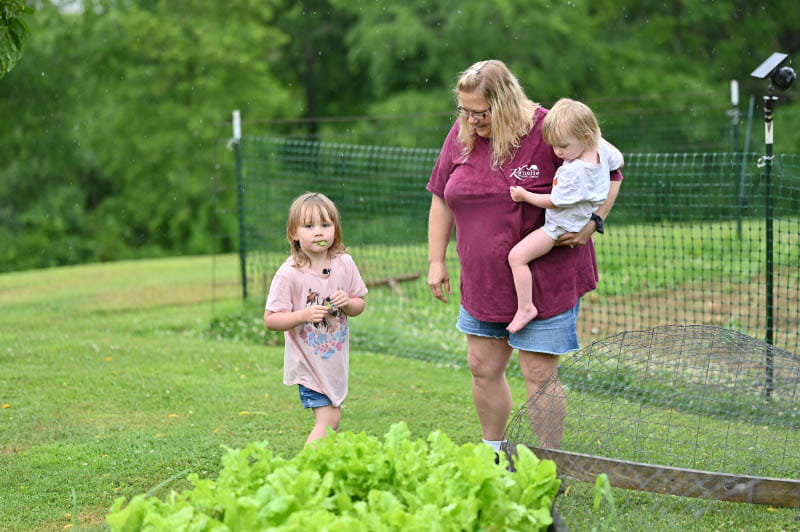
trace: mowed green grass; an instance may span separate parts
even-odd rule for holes
[[[283,348],[209,338],[205,333],[212,316],[212,258],[200,257],[169,260],[122,262],[0,275],[0,400],[0,500],[0,530],[59,530],[70,524],[85,530],[103,529],[106,511],[115,498],[145,492],[184,470],[215,476],[224,446],[239,447],[252,440],[266,440],[287,458],[300,450],[312,425],[312,414],[300,407],[296,389],[282,385]],[[459,441],[474,440],[479,433],[469,399],[468,372],[384,354],[353,353],[351,365],[351,392],[343,414],[342,429],[383,435],[394,422],[405,420],[414,434],[422,438],[439,428]],[[236,264],[232,256],[215,263],[217,277],[229,275],[235,290]],[[155,494],[188,487],[183,474]],[[236,299],[214,303],[216,313],[240,306]]]
[[[112,500],[150,491],[156,497],[191,486],[184,480],[189,471],[214,478],[225,446],[240,447],[253,440],[267,440],[276,451],[288,458],[300,450],[311,425],[311,414],[300,407],[295,388],[282,385],[282,349],[206,334],[213,316],[239,312],[236,258],[228,256],[136,261],[12,273],[0,276],[0,531],[105,530],[104,519]],[[352,351],[350,393],[343,411],[342,429],[382,436],[393,422],[405,421],[415,437],[426,437],[432,430],[442,430],[458,443],[475,441],[481,436],[471,400],[469,374],[466,369],[405,358],[383,345],[381,352]],[[613,489],[618,515],[610,521],[592,512],[592,486],[576,482],[557,503],[572,530],[590,530],[594,526],[614,530],[800,530],[797,510],[666,497]],[[353,336],[370,329],[370,308],[351,323]],[[524,387],[518,378],[510,379],[516,405],[524,402]]]

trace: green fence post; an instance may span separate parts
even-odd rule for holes
[[[774,266],[773,259],[773,218],[771,196],[771,174],[773,155],[773,106],[778,97],[771,94],[764,96],[765,128],[765,154],[763,161],[765,168],[765,212],[766,234],[766,328],[765,340],[768,345],[773,346],[773,270]],[[771,398],[773,387],[773,351],[768,347],[766,355],[766,375],[765,392],[767,399]]]
[[[239,254],[243,301],[247,299],[246,249],[246,240],[244,216],[244,191],[242,175],[241,138],[241,119],[239,110],[233,110],[233,137],[232,141],[235,157],[235,166],[237,185],[237,214],[239,230]]]

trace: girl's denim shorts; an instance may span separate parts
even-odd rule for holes
[[[579,349],[577,334],[577,320],[580,304],[580,300],[572,309],[551,318],[530,321],[521,331],[511,334],[506,329],[508,322],[488,322],[475,319],[465,308],[461,307],[457,323],[458,330],[466,334],[477,336],[495,338],[507,338],[510,347],[529,352],[559,355]]]
[[[301,402],[304,408],[315,408],[332,405],[332,403],[328,396],[299,384],[299,394]]]

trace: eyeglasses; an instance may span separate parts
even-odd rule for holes
[[[463,117],[468,119],[471,118],[477,120],[482,120],[486,118],[491,112],[491,106],[484,111],[480,112],[475,112],[467,110],[460,106],[457,109],[458,114]]]

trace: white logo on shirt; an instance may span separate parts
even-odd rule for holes
[[[524,165],[513,170],[513,172],[509,175],[519,181],[529,179],[535,179],[539,177],[539,170],[537,164],[533,164],[529,165]]]

